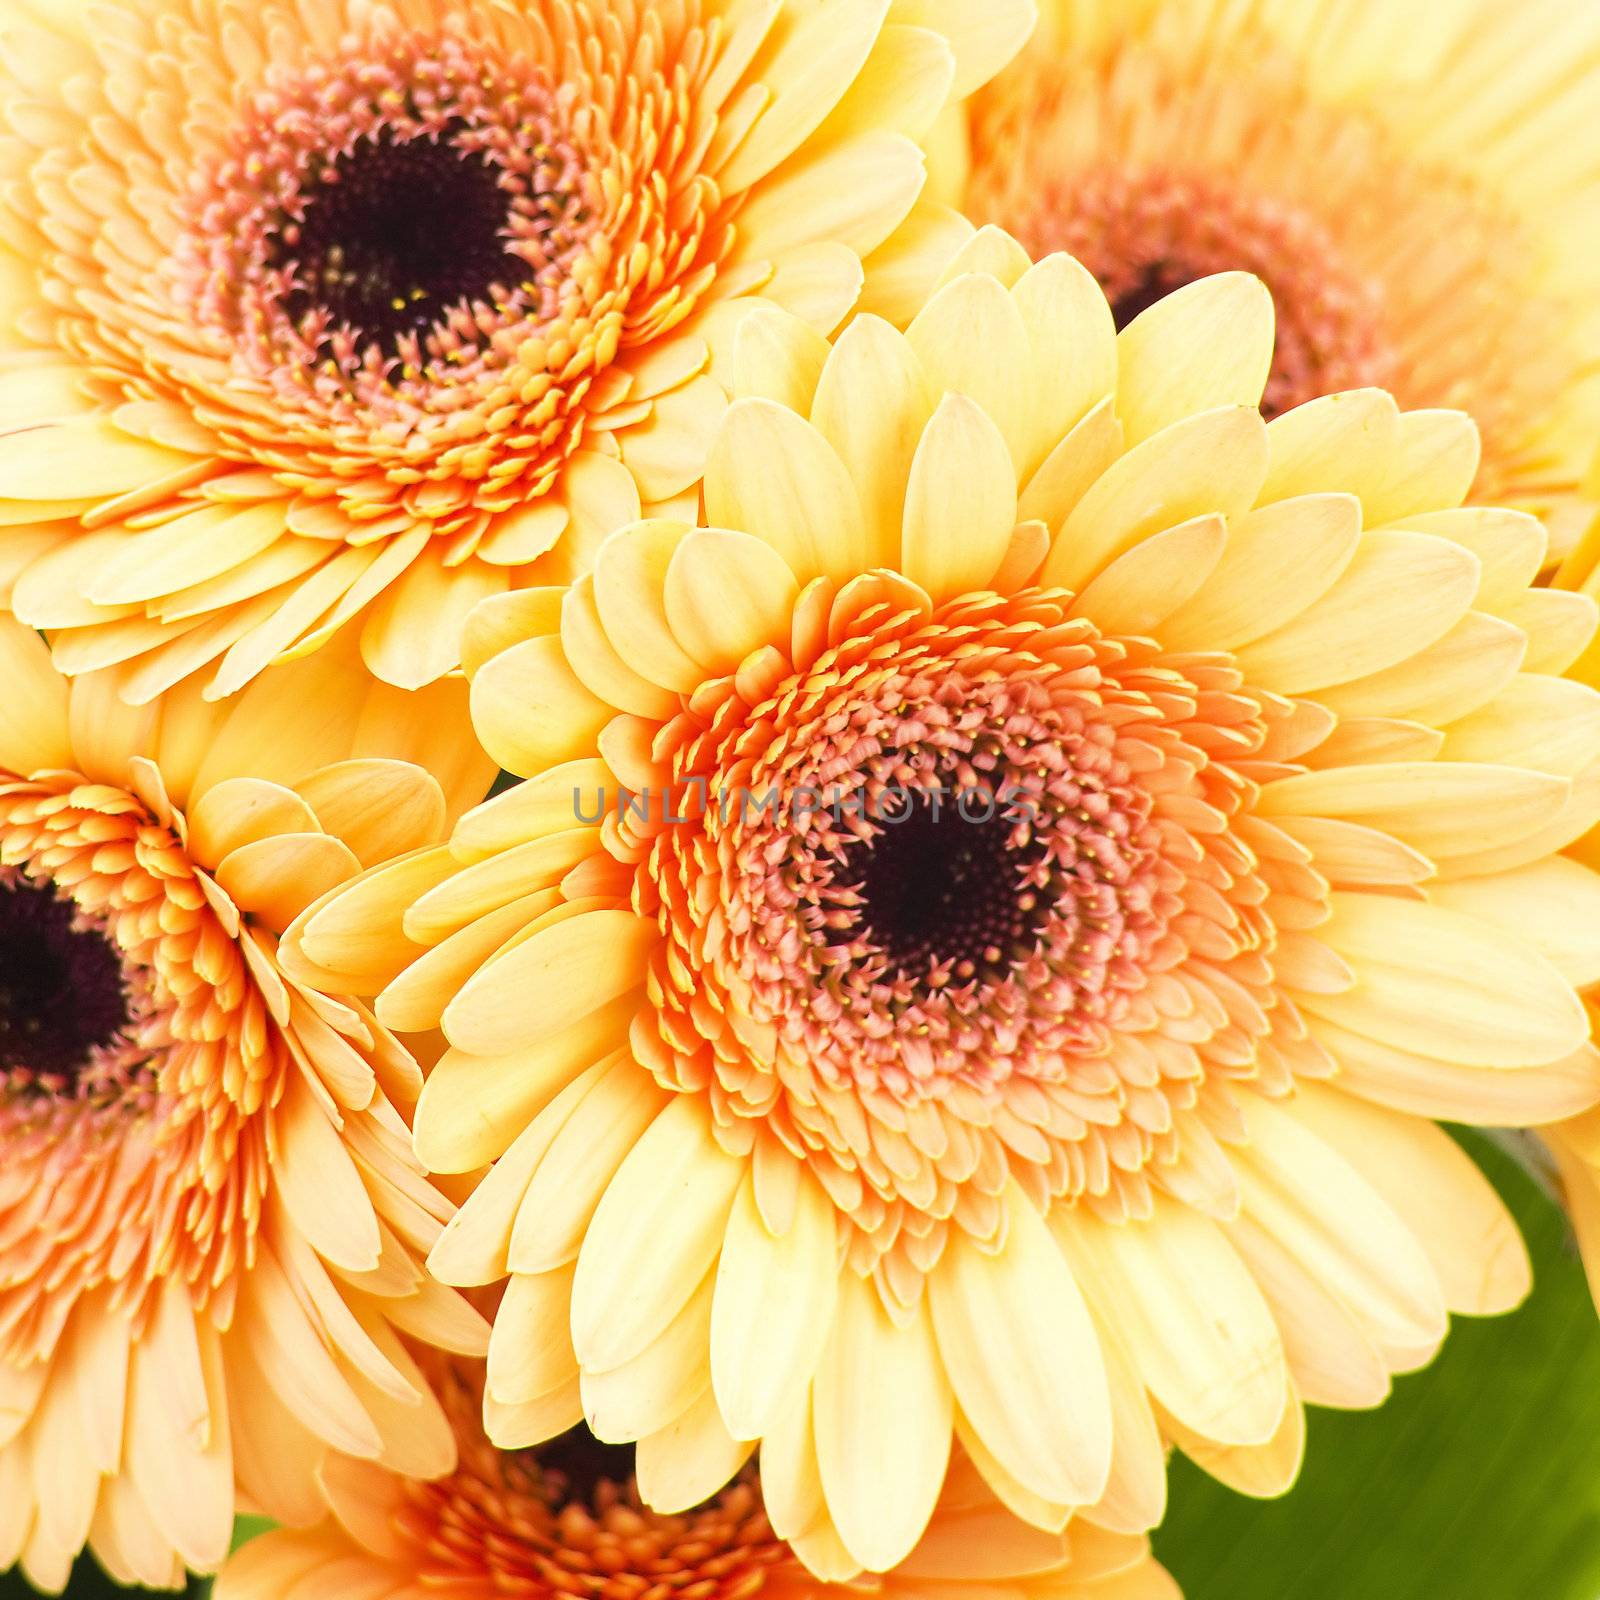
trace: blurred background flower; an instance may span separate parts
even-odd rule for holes
[[[942,168],[943,191],[981,222],[1006,226],[1035,254],[1065,248],[1097,274],[1122,324],[1162,294],[1204,274],[1243,268],[1263,278],[1278,304],[1277,344],[1263,404],[1272,415],[1320,394],[1371,384],[1390,389],[1405,408],[1447,406],[1469,411],[1481,428],[1485,451],[1473,498],[1546,515],[1557,552],[1569,546],[1587,517],[1577,497],[1600,427],[1600,143],[1593,135],[1593,107],[1600,94],[1600,11],[1563,0],[1451,0],[1424,8],[1382,0],[1043,0],[1041,27],[1021,60],[970,101],[967,130]]]

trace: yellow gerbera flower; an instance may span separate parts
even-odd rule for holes
[[[379,1017],[449,1039],[418,1106],[418,1153],[444,1172],[498,1161],[430,1258],[447,1283],[511,1279],[490,1346],[490,1436],[512,1447],[587,1421],[602,1439],[639,1441],[646,1482],[721,1483],[759,1443],[768,1496],[820,1520],[779,1526],[806,1559],[836,1550],[878,1572],[906,1558],[935,1507],[954,1431],[1005,1503],[1044,1526],[1076,1506],[1105,1527],[1139,1531],[1161,1515],[1164,1440],[1257,1492],[1283,1488],[1299,1461],[1302,1401],[1368,1406],[1440,1345],[1449,1310],[1494,1313],[1522,1297],[1529,1268],[1512,1222],[1473,1165],[1428,1116],[1515,1123],[1594,1104],[1600,1069],[1574,982],[1600,976],[1600,878],[1546,881],[1547,858],[1600,816],[1588,785],[1600,695],[1553,676],[1591,637],[1594,605],[1532,587],[1546,536],[1526,513],[1458,509],[1478,465],[1472,422],[1365,390],[1317,400],[1268,424],[1257,409],[1274,350],[1270,298],[1248,275],[1209,278],[1158,302],[1119,334],[1093,277],[1065,255],[1031,265],[1014,241],[985,229],[904,333],[863,316],[830,349],[797,319],[771,312],[705,477],[706,529],[656,519],[607,542],[589,579],[487,603],[468,628],[474,723],[492,756],[529,780],[465,816],[449,845],[372,873],[296,924],[287,948],[353,986],[380,984]],[[1425,1115],[1389,1109],[1389,1085],[1425,1084]]]
[[[480,1351],[488,1330],[461,1298],[425,1279],[421,1263],[453,1209],[415,1163],[405,1121],[421,1083],[417,1063],[363,1005],[283,973],[276,958],[279,930],[326,889],[391,856],[434,840],[487,786],[488,765],[461,732],[466,696],[453,684],[413,695],[372,683],[346,647],[266,675],[223,711],[181,690],[150,711],[124,706],[104,673],[63,680],[36,633],[0,617],[0,1213],[0,1571],[18,1561],[35,1586],[59,1592],[84,1542],[121,1582],[180,1585],[184,1566],[214,1570],[228,1552],[238,1490],[259,1510],[304,1522],[319,1515],[316,1468],[332,1449],[429,1476],[453,1469],[452,1436],[399,1335]]]
[[[913,211],[925,178],[920,139],[951,96],[971,91],[1018,48],[1033,21],[1033,0],[802,0],[108,0],[2,0],[0,89],[8,114],[0,285],[0,603],[54,636],[57,662],[69,674],[123,665],[122,693],[138,703],[203,669],[217,698],[349,625],[378,677],[414,689],[457,666],[461,621],[477,600],[530,582],[563,583],[585,567],[600,537],[653,507],[691,508],[708,437],[725,403],[712,352],[730,353],[745,312],[775,302],[829,332],[856,303],[870,256],[875,306],[900,302],[971,227],[940,207]]]
[[[435,1592],[459,1600],[498,1600],[501,1596],[581,1593],[605,1600],[683,1593],[775,1600],[839,1600],[862,1591],[813,1580],[772,1526],[778,1511],[764,1504],[759,1476],[751,1469],[701,1503],[665,1513],[648,1510],[635,1475],[647,1466],[631,1449],[602,1444],[582,1426],[536,1449],[503,1454],[483,1434],[481,1364],[455,1363],[439,1386],[455,1429],[461,1463],[452,1478],[426,1484],[362,1463],[341,1461],[326,1475],[333,1515],[316,1530],[270,1532],[231,1559],[216,1583],[217,1600],[278,1600],[303,1592],[327,1600],[391,1600]],[[1051,1533],[1031,1528],[1001,1507],[969,1462],[953,1467],[928,1533],[907,1562],[869,1590],[887,1600],[979,1596],[986,1600],[1179,1600],[1179,1591],[1142,1539],[1079,1524]]]
[[[1593,136],[1593,107],[1600,92],[1600,11],[1555,0],[1520,5],[1448,0],[1420,16],[1387,0],[1242,0],[1045,0],[1041,30],[1026,57],[971,102],[968,148],[949,165],[944,181],[977,220],[1001,223],[1034,252],[1068,249],[1097,275],[1121,322],[1182,282],[1230,269],[1253,271],[1269,285],[1278,309],[1277,347],[1263,402],[1270,414],[1334,390],[1378,383],[1409,407],[1452,406],[1471,412],[1483,431],[1484,457],[1472,498],[1548,515],[1557,550],[1577,533],[1576,490],[1600,423],[1600,143]]]
[[[1591,1110],[1539,1131],[1567,1204],[1592,1291],[1600,1306],[1600,1116]],[[1597,514],[1558,572],[1557,582],[1588,597],[1600,597],[1600,518]],[[1553,892],[1561,887],[1557,872],[1565,873],[1568,882],[1578,881],[1574,862],[1600,870],[1600,829],[1595,829],[1571,846],[1564,859],[1547,864]],[[1600,688],[1600,648],[1592,643],[1572,667],[1569,675],[1583,685]],[[1586,995],[1592,1027],[1600,1030],[1600,973],[1580,974],[1593,986]],[[1588,492],[1600,504],[1600,458],[1596,455]],[[1600,791],[1600,767],[1585,772],[1584,781]],[[1581,721],[1575,729],[1580,740],[1588,735]],[[1588,916],[1592,912],[1575,904],[1572,910]],[[1600,755],[1600,733],[1595,734],[1596,755]]]

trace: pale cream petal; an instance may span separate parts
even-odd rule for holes
[[[1449,726],[1440,754],[1450,761],[1503,763],[1576,778],[1600,759],[1600,695],[1586,684],[1528,673],[1519,674],[1487,704]]]
[[[1015,473],[1005,441],[987,413],[965,395],[947,393],[924,431],[912,463],[905,504],[900,569],[938,603],[986,587],[1006,555],[1017,516]]]
[[[865,567],[894,566],[898,561],[903,510],[912,461],[935,403],[925,375],[906,338],[877,316],[859,316],[837,339],[822,370],[811,415],[813,424],[842,461],[855,486],[866,523]]]
[[[1240,271],[1200,279],[1179,288],[1138,315],[1117,336],[1117,409],[1131,446],[1186,417],[1227,405],[1258,406],[1266,384],[1274,350],[1274,312],[1270,294],[1259,279]]]
[[[999,1254],[987,1255],[960,1234],[953,1234],[944,1259],[928,1286],[939,1346],[958,1404],[980,1438],[1004,1468],[1042,1498],[1061,1504],[1087,1504],[1099,1499],[1108,1479],[1112,1446],[1110,1400],[1098,1341],[1080,1291],[1054,1239],[1028,1201],[1014,1190],[1008,1197],[1009,1233]]]
[[[1236,649],[1283,626],[1325,594],[1347,569],[1360,543],[1361,515],[1359,501],[1347,494],[1317,494],[1277,501],[1230,521],[1223,555],[1199,591],[1165,620],[1160,641],[1169,649]]]
[[[487,662],[471,681],[471,713],[475,732],[486,751],[501,767],[529,777],[544,768],[591,753],[601,728],[613,713],[584,686],[570,666],[559,638],[546,636],[516,644]]]
[[[1232,519],[1253,505],[1267,468],[1266,428],[1256,410],[1236,406],[1185,418],[1127,450],[1081,497],[1063,525],[1043,570],[1044,583],[1078,589],[1118,555],[1150,534],[1202,515],[1217,513]],[[1024,497],[1022,515],[1041,515]]]
[[[753,1176],[742,1185],[729,1219],[718,1268],[710,1337],[711,1375],[719,1407],[730,1428],[741,1437],[762,1438],[812,1378],[832,1321],[839,1286],[836,1231],[832,1206],[813,1180],[802,1176],[797,1186],[794,1212],[783,1232],[772,1231],[757,1206]]]
[[[1150,1217],[1118,1225],[1104,1224],[1086,1211],[1064,1220],[1054,1233],[1105,1319],[1114,1326],[1155,1399],[1197,1433],[1226,1444],[1259,1444],[1271,1436],[1282,1415],[1289,1380],[1272,1315],[1245,1267],[1214,1221],[1182,1204],[1157,1197]]]
[[[573,1338],[581,1363],[601,1371],[618,1366],[643,1351],[681,1309],[716,1260],[745,1164],[717,1146],[706,1109],[697,1096],[675,1095],[635,1145],[603,1196],[582,1245],[574,1287]]]
[[[1345,572],[1324,595],[1283,626],[1238,650],[1238,661],[1250,682],[1283,694],[1297,694],[1359,678],[1406,660],[1443,636],[1466,613],[1478,586],[1480,570],[1476,558],[1459,546],[1430,536],[1397,532],[1367,533]]]
[[[768,543],[802,584],[823,573],[844,582],[867,566],[868,548],[862,504],[843,462],[816,428],[786,408],[764,400],[743,400],[731,407],[711,451],[704,488],[706,519],[712,526],[745,531]],[[608,631],[621,650],[622,644],[608,618]],[[607,616],[603,587],[600,592],[602,616]]]
[[[1206,584],[1223,553],[1227,539],[1225,519],[1211,513],[1151,536],[1115,559],[1089,582],[1073,603],[1071,615],[1088,617],[1102,633],[1155,637],[1167,617]]]
[[[1453,880],[1430,888],[1429,899],[1505,930],[1540,952],[1574,988],[1582,989],[1600,983],[1600,873],[1565,857],[1552,857],[1497,874]]]
[[[1520,1305],[1532,1287],[1532,1267],[1516,1222],[1499,1196],[1465,1151],[1433,1122],[1378,1108],[1328,1086],[1307,1082],[1284,1108],[1340,1153],[1373,1187],[1410,1229],[1430,1257],[1450,1310],[1473,1315],[1499,1315]]]
[[[1313,1403],[1344,1408],[1364,1408],[1379,1405],[1389,1392],[1390,1380],[1386,1361],[1359,1321],[1292,1248],[1248,1214],[1224,1226],[1231,1243],[1248,1266],[1275,1319],[1293,1382],[1301,1396]]]
[[[1555,967],[1529,944],[1494,925],[1445,907],[1383,895],[1337,892],[1330,897],[1332,916],[1317,932],[1356,971],[1357,983],[1343,994],[1304,993],[1296,1001],[1314,1015],[1396,1047],[1464,1065],[1511,1068],[1560,1061],[1586,1042],[1590,1028],[1583,1004]]]
[[[1251,1142],[1235,1152],[1245,1216],[1270,1235],[1354,1315],[1367,1337],[1379,1346],[1416,1347],[1438,1339],[1447,1327],[1447,1312],[1437,1276],[1417,1240],[1396,1214],[1343,1158],[1266,1098],[1248,1094],[1240,1097]]]
[[[1291,1394],[1277,1428],[1267,1441],[1247,1446],[1223,1445],[1190,1431],[1174,1419],[1163,1419],[1174,1443],[1202,1468],[1234,1491],[1258,1498],[1275,1498],[1288,1492],[1298,1476],[1305,1452],[1305,1415],[1298,1396]]]
[[[513,1274],[497,1309],[487,1358],[487,1389],[501,1405],[512,1406],[529,1404],[580,1379],[569,1330],[573,1269],[570,1264],[542,1274]]]
[[[478,972],[448,1007],[442,1023],[451,1044],[474,1055],[496,1055],[528,1043],[533,1018],[542,1036],[556,1035],[642,983],[646,958],[659,937],[654,925],[626,910],[593,910],[544,928]]]
[[[799,586],[793,573],[772,546],[749,534],[705,527],[690,532],[675,549],[666,575],[664,599],[668,621],[679,644],[712,676],[732,672],[752,652],[765,645],[785,643]]]
[[[1352,1032],[1320,1018],[1312,1018],[1311,1033],[1338,1062],[1338,1085],[1375,1103],[1418,1116],[1482,1126],[1539,1126],[1559,1121],[1590,1109],[1600,1098],[1600,1052],[1588,1044],[1556,1063],[1513,1070],[1460,1066],[1401,1049]]]
[[[706,1361],[713,1293],[713,1277],[708,1275],[657,1339],[629,1361],[602,1373],[589,1368],[582,1373],[580,1387],[587,1425],[596,1438],[607,1443],[626,1444],[668,1428],[704,1397],[710,1388]]]
[[[734,1476],[753,1451],[753,1445],[734,1440],[722,1422],[709,1388],[689,1410],[665,1429],[640,1440],[636,1452],[638,1489],[644,1502],[654,1510],[668,1514],[690,1510],[717,1493]]]
[[[818,1463],[829,1515],[846,1548],[869,1571],[887,1571],[911,1553],[929,1524],[945,1474],[952,1437],[952,1398],[933,1335],[925,1299],[901,1324],[891,1320],[872,1281],[847,1271],[841,1280],[831,1335],[817,1369],[812,1413]]]

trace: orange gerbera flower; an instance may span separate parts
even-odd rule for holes
[[[1152,306],[1119,334],[1093,277],[1064,255],[1033,264],[1011,239],[985,229],[904,333],[862,316],[827,350],[793,317],[765,315],[766,353],[710,453],[703,528],[658,518],[610,539],[578,585],[487,602],[468,629],[474,723],[491,754],[528,780],[466,816],[450,842],[343,886],[290,930],[289,954],[379,994],[381,1018],[447,1036],[417,1111],[418,1153],[449,1172],[496,1162],[430,1258],[446,1282],[509,1280],[489,1352],[490,1436],[531,1444],[578,1420],[645,1457],[709,1490],[758,1446],[770,1499],[821,1489],[828,1517],[793,1540],[886,1572],[922,1537],[955,1435],[1007,1505],[1044,1525],[1067,1514],[1137,1532],[1162,1513],[1165,1441],[1259,1493],[1291,1482],[1302,1446],[1302,1400],[1368,1406],[1440,1346],[1449,1313],[1505,1310],[1528,1288],[1526,1253],[1491,1187],[1432,1118],[1539,1123],[1595,1104],[1600,1068],[1576,985],[1600,974],[1599,878],[1576,866],[1554,883],[1548,859],[1600,817],[1593,775],[1600,694],[1556,677],[1594,632],[1592,601],[1532,586],[1547,540],[1529,514],[1460,507],[1479,459],[1472,422],[1361,390],[1261,417],[1275,334],[1263,285],[1239,273],[1199,281]]]
[[[461,1299],[425,1279],[420,1264],[453,1209],[416,1166],[404,1120],[421,1083],[416,1063],[364,1006],[283,973],[276,956],[279,929],[339,880],[434,838],[486,785],[490,768],[459,730],[465,698],[453,684],[413,695],[372,683],[345,647],[265,676],[223,712],[184,690],[143,712],[124,706],[104,673],[64,681],[36,633],[0,617],[0,1564],[17,1562],[40,1589],[60,1590],[85,1541],[117,1579],[167,1588],[185,1568],[214,1569],[228,1552],[238,1492],[270,1515],[304,1521],[318,1515],[317,1464],[334,1449],[427,1476],[452,1469],[452,1438],[399,1332],[467,1352],[482,1349],[482,1321]]]
[[[4,249],[0,253],[0,602],[55,636],[57,664],[72,673],[123,664],[122,692],[138,702],[203,669],[214,697],[232,693],[270,662],[355,626],[370,670],[405,688],[428,684],[457,665],[461,619],[484,596],[581,572],[602,536],[653,506],[690,507],[724,391],[710,370],[733,351],[742,314],[767,301],[792,308],[827,333],[856,303],[869,256],[880,306],[925,280],[936,242],[966,228],[952,213],[913,212],[924,177],[920,139],[951,95],[975,88],[1022,42],[1033,0],[986,0],[980,17],[947,0],[257,0],[118,0],[90,7],[3,0],[0,97],[15,110],[4,147]]]
[[[481,1418],[482,1368],[459,1362],[441,1383],[443,1403],[455,1426],[461,1463],[452,1478],[423,1484],[355,1461],[337,1463],[327,1478],[334,1516],[314,1532],[269,1532],[231,1560],[215,1585],[217,1600],[283,1600],[287,1595],[316,1593],[320,1600],[489,1600],[567,1596],[630,1600],[642,1594],[716,1600],[837,1600],[861,1594],[909,1600],[1178,1600],[1177,1585],[1151,1557],[1147,1541],[1078,1523],[1052,1533],[1033,1529],[1002,1508],[969,1463],[960,1460],[951,1472],[928,1534],[903,1565],[874,1583],[836,1586],[808,1574],[773,1526],[805,1515],[807,1507],[766,1505],[754,1468],[700,1502],[669,1513],[648,1510],[635,1475],[647,1469],[632,1449],[602,1444],[582,1426],[537,1448],[502,1453],[485,1436]]]
[[[1021,61],[970,101],[968,150],[945,171],[945,186],[977,219],[1009,227],[1034,253],[1065,248],[1095,272],[1122,323],[1180,283],[1228,269],[1251,270],[1267,283],[1278,307],[1277,349],[1262,402],[1271,415],[1318,395],[1371,383],[1390,389],[1405,407],[1459,407],[1480,423],[1485,451],[1473,498],[1545,515],[1557,551],[1568,546],[1584,516],[1577,491],[1600,421],[1600,145],[1591,132],[1600,87],[1600,11],[1555,0],[1512,6],[1457,0],[1429,7],[1425,20],[1388,0],[1162,0],[1045,0],[1036,41]]]

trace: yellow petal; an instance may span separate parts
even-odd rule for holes
[[[410,762],[368,758],[323,767],[295,784],[296,791],[310,804],[322,829],[342,841],[366,868],[416,848],[433,843],[443,831],[446,811],[445,796],[435,776]]]
[[[65,681],[51,664],[48,646],[37,633],[8,616],[0,615],[0,679],[7,687],[0,699],[0,767],[23,776],[42,769],[68,769],[74,764],[68,732],[68,693]]]
[[[1249,681],[1283,694],[1296,694],[1359,678],[1406,660],[1443,636],[1465,614],[1479,583],[1477,560],[1458,545],[1431,536],[1397,532],[1367,533],[1347,569],[1327,592],[1282,627],[1238,650],[1238,660]]]
[[[278,932],[286,929],[304,909],[334,887],[357,876],[361,866],[352,852],[339,841],[321,833],[282,834],[243,845],[226,856],[216,869],[216,880],[239,908]]]
[[[1343,994],[1306,994],[1296,999],[1307,1011],[1384,1043],[1458,1064],[1509,1068],[1558,1061],[1588,1040],[1588,1020],[1580,999],[1547,959],[1508,931],[1446,907],[1382,895],[1336,892],[1330,898],[1333,915],[1317,932],[1356,971],[1357,983]]]
[[[770,546],[803,584],[822,573],[844,582],[866,568],[867,542],[861,502],[842,462],[818,430],[792,412],[767,400],[744,400],[731,407],[710,453],[705,484],[706,518],[710,525],[750,532]]]
[[[1381,1346],[1416,1347],[1437,1340],[1447,1328],[1447,1313],[1437,1277],[1419,1243],[1394,1212],[1348,1162],[1281,1109],[1259,1095],[1240,1096],[1251,1141],[1236,1152],[1245,1215],[1273,1237],[1354,1315],[1369,1338]]]
[[[1257,406],[1264,391],[1274,351],[1274,313],[1270,294],[1260,280],[1245,272],[1229,272],[1185,284],[1138,315],[1118,335],[1117,409],[1131,446],[1188,416],[1231,405]]]
[[[721,192],[730,195],[751,186],[796,151],[828,114],[866,64],[888,12],[888,0],[822,0],[819,4],[793,16],[782,12],[749,70],[749,80],[761,83],[771,97],[752,130],[728,162],[715,175]]]
[[[1033,439],[1031,408],[1035,395],[1018,377],[1031,369],[1031,357],[1027,332],[1017,305],[998,278],[970,271],[939,290],[911,323],[905,336],[921,363],[934,395],[965,395],[993,423],[1011,454],[1019,463]],[[1017,475],[1013,467],[1009,474],[1014,489]]]
[[[949,40],[956,54],[957,70],[951,93],[953,98],[964,98],[999,72],[1011,60],[1033,29],[1036,14],[1030,0],[992,0],[977,8],[961,0],[895,0],[889,15],[892,22],[912,24],[936,31]]]
[[[526,1045],[534,1028],[548,1038],[642,983],[647,955],[659,937],[653,924],[626,910],[593,910],[546,927],[482,969],[465,986],[446,1011],[443,1026],[453,1045],[476,1055],[495,1055]]]
[[[1359,1171],[1411,1230],[1430,1258],[1450,1309],[1475,1316],[1508,1312],[1521,1303],[1532,1287],[1532,1268],[1517,1225],[1497,1193],[1461,1147],[1433,1122],[1373,1107],[1328,1086],[1307,1082],[1285,1108]]]
[[[986,587],[1005,557],[1016,520],[1015,474],[1005,442],[992,420],[976,403],[962,395],[947,394],[925,429],[912,464],[905,505],[901,570],[938,603]]]
[[[856,317],[835,342],[818,383],[811,421],[844,464],[857,490],[868,533],[862,561],[866,567],[895,566],[898,561],[903,510],[912,461],[935,404],[924,373],[905,338],[879,317]]]
[[[1101,1496],[1108,1478],[1112,1445],[1110,1399],[1098,1342],[1081,1294],[1066,1261],[1032,1206],[1014,1190],[1006,1203],[1011,1225],[1003,1249],[987,1256],[962,1235],[953,1235],[944,1260],[930,1279],[930,1302],[940,1349],[959,1406],[989,1451],[1020,1483],[1045,1499],[1059,1504],[1091,1504]]]
[[[1055,1233],[1102,1315],[1115,1327],[1155,1399],[1196,1433],[1224,1444],[1258,1444],[1270,1437],[1280,1420],[1289,1389],[1282,1348],[1272,1317],[1249,1273],[1214,1221],[1179,1203],[1157,1197],[1150,1218],[1109,1226],[1086,1213],[1065,1218]]]
[[[710,1129],[708,1111],[698,1096],[676,1094],[636,1144],[603,1196],[581,1248],[574,1288],[573,1333],[575,1348],[583,1365],[605,1371],[632,1359],[657,1337],[687,1301],[716,1259],[745,1164],[720,1149]]]
[[[474,729],[485,750],[501,767],[528,777],[548,767],[592,752],[599,733],[613,711],[589,691],[575,674],[557,637],[544,636],[518,644],[487,661],[471,682],[471,712]]]
[[[625,994],[555,1034],[539,1031],[518,1048],[498,1056],[474,1056],[458,1050],[447,1050],[429,1074],[416,1110],[415,1140],[418,1156],[433,1172],[469,1172],[502,1155],[541,1109],[596,1062],[611,1055],[625,1038],[638,1002],[636,996]]]
[[[796,1190],[796,1206],[787,1230],[771,1232],[757,1207],[753,1177],[743,1184],[731,1213],[719,1263],[710,1338],[711,1371],[718,1404],[731,1430],[740,1437],[762,1438],[812,1378],[833,1318],[838,1288],[836,1232],[832,1207],[813,1181],[803,1178]]]
[[[1296,774],[1264,786],[1259,805],[1261,815],[1322,816],[1349,819],[1388,832],[1434,859],[1464,855],[1530,834],[1559,815],[1569,792],[1564,780],[1523,767],[1425,761],[1380,761]]]
[[[712,676],[733,671],[753,651],[765,645],[786,642],[798,587],[794,574],[771,547],[749,534],[709,528],[691,531],[675,549],[666,577],[664,598],[668,620],[679,643]]]
[[[665,1106],[668,1094],[624,1047],[604,1060],[594,1071],[592,1086],[569,1112],[537,1166],[520,1207],[507,1259],[514,1273],[542,1272],[576,1259],[586,1231],[604,1193],[626,1157]]]
[[[754,190],[739,215],[739,231],[746,250],[768,260],[791,248],[824,239],[842,243],[865,257],[886,241],[910,212],[924,181],[923,154],[916,144],[902,135],[877,128],[808,154],[804,152]]]
[[[1165,621],[1161,642],[1170,649],[1235,649],[1281,627],[1325,594],[1345,571],[1359,546],[1361,525],[1360,503],[1351,495],[1319,494],[1284,500],[1252,510],[1229,524],[1225,551],[1200,590]]]
[[[929,1524],[944,1478],[951,1444],[952,1402],[924,1300],[901,1326],[890,1319],[871,1281],[848,1271],[841,1280],[832,1331],[816,1374],[813,1408],[817,1460],[829,1514],[846,1548],[868,1571],[885,1572],[910,1554]]]
[[[594,600],[609,643],[627,667],[650,684],[680,693],[691,693],[701,680],[701,669],[677,642],[666,619],[663,595],[666,575],[676,545],[691,531],[685,524],[669,521],[652,521],[637,525],[608,540],[599,553],[594,574]]]
[[[1222,555],[1227,538],[1225,520],[1209,514],[1151,536],[1114,560],[1086,585],[1073,604],[1072,615],[1090,618],[1102,633],[1154,636],[1167,616],[1204,586]]]
[[[1183,419],[1127,450],[1083,495],[1064,523],[1044,568],[1043,582],[1077,590],[1113,559],[1150,534],[1212,512],[1234,519],[1252,506],[1267,468],[1266,429],[1255,409],[1226,408]]]
[[[1028,268],[1013,288],[1013,297],[1026,331],[1029,356],[1025,386],[1030,399],[1025,409],[1027,428],[1017,465],[1024,482],[1095,404],[1114,392],[1117,368],[1116,332],[1111,312],[1098,285],[1088,270],[1070,256],[1058,253]]]

